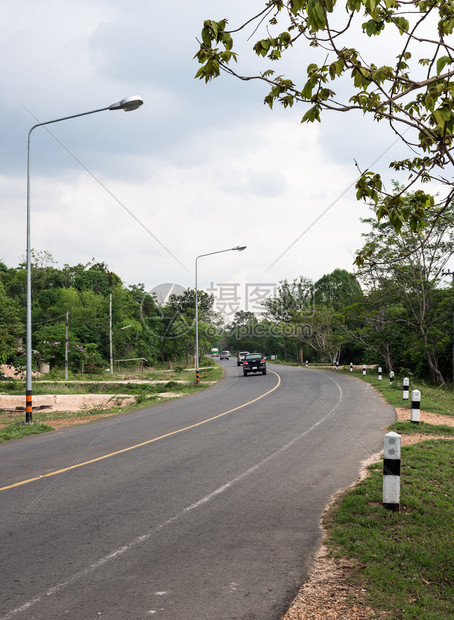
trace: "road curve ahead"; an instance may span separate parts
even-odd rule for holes
[[[234,358],[223,363],[226,378],[204,392],[129,414],[0,445],[0,510],[2,542],[0,619],[137,619],[188,620],[279,619],[307,574],[310,562],[320,542],[320,515],[333,493],[356,480],[361,460],[382,449],[384,427],[395,419],[394,410],[380,401],[368,383],[334,372],[271,365],[267,374],[244,377]]]

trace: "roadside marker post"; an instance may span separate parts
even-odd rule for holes
[[[392,511],[399,512],[400,506],[400,480],[401,458],[401,436],[393,431],[386,434],[384,440],[383,486],[383,507]]]
[[[350,372],[353,372],[353,364],[354,363],[350,362]]]
[[[409,398],[409,378],[407,377],[406,376],[403,380],[403,400],[408,400]]]
[[[392,385],[394,380],[394,371],[390,371],[389,376],[390,380],[390,384]]]
[[[378,380],[381,381],[382,379],[382,367],[378,367]]]
[[[420,417],[420,408],[421,392],[418,390],[412,390],[411,407],[411,422],[419,425]]]
[[[367,365],[363,364],[362,371],[363,376],[366,376],[366,366]]]
[[[337,360],[336,362],[336,371],[337,371],[339,367],[339,363]]]

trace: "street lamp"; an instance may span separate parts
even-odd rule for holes
[[[196,334],[196,385],[200,384],[199,383],[199,354],[198,331],[198,309],[197,270],[197,262],[199,258],[220,253],[231,251],[241,251],[245,250],[247,246],[237,246],[232,248],[208,253],[197,256],[195,263],[195,312]]]
[[[453,385],[454,383],[454,328],[453,330],[453,334],[452,353],[452,375],[453,375],[452,379]],[[454,272],[452,272],[449,268],[447,271],[443,271],[442,274],[444,276],[451,276],[453,285],[454,285]],[[454,327],[454,313],[453,315],[453,329]]]
[[[55,123],[108,110],[123,110],[127,112],[135,110],[143,104],[143,99],[139,96],[133,96],[123,99],[106,107],[89,111],[36,124],[31,128],[28,134],[27,161],[27,234],[26,259],[26,423],[32,423],[32,341],[31,318],[31,246],[30,201],[30,150],[31,134],[36,128]]]

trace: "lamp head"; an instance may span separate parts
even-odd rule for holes
[[[143,99],[139,95],[133,96],[125,98],[120,101],[113,104],[109,106],[109,110],[117,110],[132,111],[140,107],[143,103]]]
[[[247,247],[248,246],[236,246],[236,247],[232,249],[235,250],[240,251],[244,251]]]

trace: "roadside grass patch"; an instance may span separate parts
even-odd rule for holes
[[[454,391],[451,386],[443,388],[430,385],[410,379],[409,396],[409,400],[403,400],[403,377],[397,377],[391,385],[389,379],[384,374],[382,381],[378,381],[377,374],[375,371],[368,370],[368,374],[364,377],[361,373],[356,372],[352,373],[344,370],[345,374],[353,375],[368,383],[381,392],[384,398],[393,406],[411,409],[411,392],[416,389],[421,392],[421,410],[442,415],[454,415]]]
[[[453,485],[454,463],[454,440],[440,439],[425,441],[402,449],[401,492],[401,510],[397,514],[382,507],[382,492],[383,486],[382,463],[371,465],[368,477],[342,495],[323,519],[327,534],[327,544],[334,555],[356,559],[356,566],[348,578],[356,586],[365,589],[366,602],[376,611],[385,610],[389,619],[407,619],[444,620],[454,616],[454,500]]]
[[[224,373],[224,369],[219,365],[217,364],[208,368],[200,368],[199,375],[200,381],[216,381],[222,378]],[[205,364],[205,362],[202,363]],[[195,376],[194,379],[195,381]]]
[[[437,425],[421,422],[419,424],[415,424],[410,421],[404,422],[396,422],[388,426],[389,430],[402,434],[412,435],[413,434],[418,434],[432,436],[452,436],[454,439],[454,427],[447,425]]]
[[[22,437],[44,433],[54,430],[54,427],[41,423],[26,424],[23,422],[17,422],[0,429],[0,442],[4,442]]]

